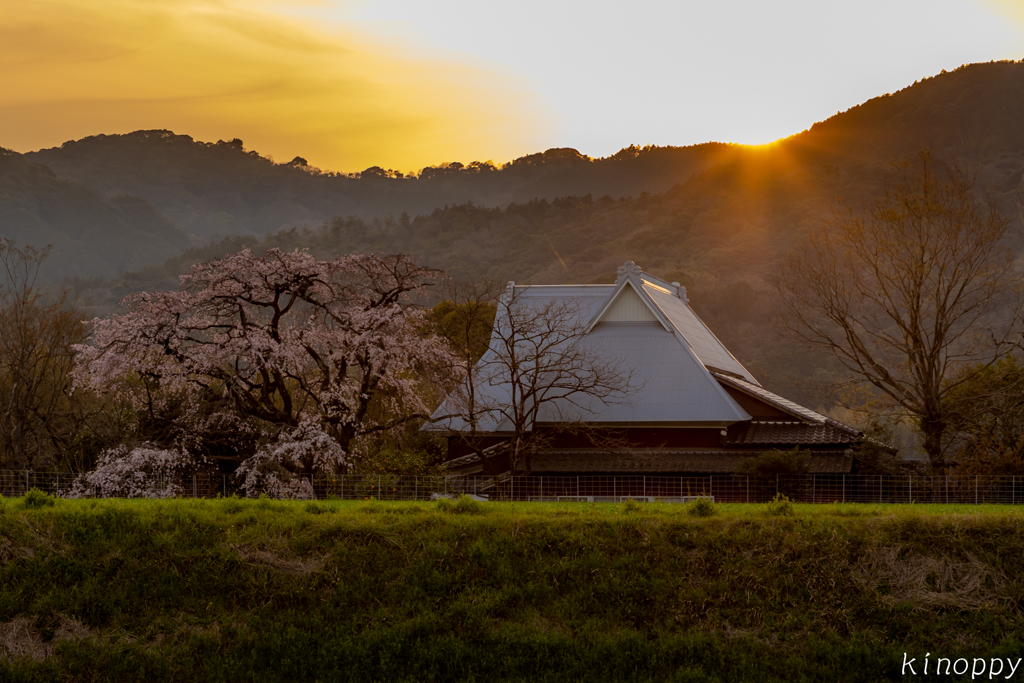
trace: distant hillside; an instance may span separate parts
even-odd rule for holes
[[[485,248],[474,241],[490,232],[447,234],[434,239],[387,228],[458,206],[503,207],[562,197],[620,198],[667,193],[661,202],[675,218],[653,212],[646,224],[635,224],[636,216],[620,224],[612,237],[578,241],[558,250],[574,278],[597,277],[582,265],[618,256],[623,247],[614,240],[627,237],[638,251],[672,266],[714,270],[708,261],[692,261],[718,241],[748,244],[753,230],[768,230],[775,239],[821,223],[837,194],[847,203],[862,202],[873,194],[889,159],[929,145],[940,158],[961,160],[978,166],[980,189],[995,194],[1005,212],[1016,212],[1016,194],[1024,169],[1024,64],[1006,62],[973,65],[926,79],[899,92],[878,97],[774,145],[757,148],[711,143],[685,148],[629,147],[606,159],[593,159],[564,148],[524,157],[499,168],[489,163],[453,163],[424,169],[414,178],[376,167],[351,175],[321,173],[298,158],[282,165],[245,148],[240,140],[205,143],[167,131],[140,131],[124,135],[99,135],[23,156],[27,160],[44,164],[63,178],[98,191],[94,199],[111,207],[122,194],[141,198],[196,241],[241,234],[263,235],[302,226],[316,230],[337,216],[371,226],[366,235],[354,234],[342,241],[356,249],[370,241],[379,248],[416,252],[445,264],[480,260],[478,250],[488,251],[486,266],[516,273],[516,278],[568,276],[550,248],[524,262],[516,253],[533,248],[502,233]],[[150,227],[131,225],[155,239],[118,240],[112,247],[61,266],[64,273],[114,275],[122,268],[134,269],[179,254],[185,243],[165,219],[150,211]],[[574,233],[565,224],[547,222],[543,228],[544,244]],[[681,236],[676,227],[684,224],[697,235],[715,235],[708,243]],[[46,231],[17,224],[31,242],[43,242]],[[106,232],[119,223],[103,220],[88,226]],[[66,229],[44,239],[60,244]],[[498,243],[510,243],[511,251],[498,249]]]
[[[188,237],[145,200],[124,194],[109,198],[84,185],[60,178],[45,166],[31,162],[16,153],[0,149],[0,237],[12,238],[19,243],[39,246],[54,245],[53,251],[44,266],[43,274],[47,279],[84,275],[101,275],[115,277],[125,270],[133,270],[178,254],[189,245]]]
[[[263,236],[236,237],[189,251],[160,268],[149,268],[113,281],[69,282],[82,303],[98,314],[112,311],[119,297],[132,291],[176,287],[176,276],[190,264],[239,249],[243,243],[258,249],[307,247],[321,255],[363,250],[400,251],[416,255],[425,263],[479,276],[536,283],[613,281],[616,267],[631,258],[650,272],[687,285],[694,308],[738,358],[771,387],[812,404],[816,400],[812,384],[823,366],[789,344],[773,327],[773,292],[769,282],[779,260],[807,231],[821,229],[831,216],[838,197],[845,205],[862,206],[878,193],[891,159],[910,155],[928,145],[939,159],[970,164],[978,171],[977,189],[992,196],[1007,215],[1017,221],[1024,155],[1024,63],[995,63],[970,66],[925,80],[895,94],[879,97],[779,143],[761,148],[722,147],[715,165],[664,192],[615,198],[592,193],[557,199],[535,199],[499,206],[463,202],[409,217],[366,218],[341,214],[322,227],[290,229]],[[633,158],[659,153],[651,149]]]
[[[246,151],[241,140],[204,143],[162,129],[119,135],[98,135],[26,155],[29,159],[47,165],[64,178],[89,185],[109,195],[125,193],[145,198],[188,233],[204,238],[249,232],[259,234],[301,225],[318,226],[335,215],[358,215],[366,218],[426,213],[440,207],[468,202],[491,205],[584,194],[617,197],[665,190],[735,154],[738,147],[714,143],[684,148],[628,148],[607,159],[592,159],[570,149],[557,149],[520,158],[499,168],[489,163],[453,163],[423,170],[415,177],[376,167],[351,175],[324,173],[305,165],[301,157],[280,165],[254,151]]]

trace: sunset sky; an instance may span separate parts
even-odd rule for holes
[[[446,161],[506,160],[552,147],[574,147],[591,156],[605,156],[631,144],[684,145],[713,140],[758,144],[787,136],[870,98],[908,86],[916,80],[972,62],[1024,58],[1024,4],[1018,0],[784,0],[631,0],[521,0],[515,3],[446,0],[308,0],[284,3],[265,0],[23,0],[0,3],[0,146],[24,152],[95,134],[164,127],[206,141],[240,137],[248,147],[285,162],[298,155],[325,169],[356,172],[374,164],[406,172]]]

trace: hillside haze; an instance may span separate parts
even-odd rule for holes
[[[453,166],[425,171],[417,180],[362,173],[358,178],[318,175],[300,167],[283,167],[230,144],[208,145],[143,132],[114,139],[94,138],[31,156],[87,159],[86,147],[136,142],[224,156],[225,163],[246,164],[270,177],[293,178],[279,188],[269,180],[247,186],[236,177],[216,186],[218,174],[208,169],[195,172],[210,179],[209,201],[246,203],[245,196],[257,195],[272,208],[288,205],[281,197],[299,187],[362,188],[375,200],[415,197],[434,209],[380,214],[336,209],[328,221],[270,233],[256,229],[193,249],[159,267],[147,268],[115,280],[69,282],[75,296],[94,313],[110,313],[122,295],[135,291],[177,287],[177,276],[192,264],[249,246],[258,251],[269,247],[306,248],[321,256],[364,250],[410,253],[425,263],[472,276],[537,283],[611,282],[621,262],[631,258],[647,271],[688,286],[692,305],[732,352],[769,386],[813,405],[816,399],[808,380],[821,370],[820,364],[792,346],[774,327],[772,275],[780,258],[809,231],[824,229],[837,206],[867,207],[882,188],[892,159],[911,157],[929,147],[937,161],[964,164],[976,170],[976,191],[989,196],[1020,228],[1018,204],[1024,172],[1024,63],[976,64],[923,80],[897,93],[878,97],[787,139],[768,146],[709,145],[691,148],[630,148],[607,160],[591,160],[561,149],[520,160],[501,170]],[[160,207],[165,205],[142,185],[108,186],[108,190],[135,193]],[[462,202],[448,201],[469,188],[494,190]],[[187,196],[179,193],[181,211],[199,211]],[[329,214],[327,194],[313,195]],[[446,200],[431,202],[430,187]]]
[[[245,148],[241,140],[206,143],[165,130],[150,130],[121,135],[98,135],[25,155],[31,160],[46,165],[62,177],[91,186],[108,195],[128,194],[145,199],[190,234],[200,238],[246,233],[263,234],[298,225],[317,226],[337,215],[357,215],[367,218],[426,213],[438,207],[469,202],[493,206],[536,199],[585,194],[620,196],[665,190],[718,163],[732,152],[732,146],[712,143],[686,148],[628,148],[610,158],[593,160],[572,149],[555,149],[521,158],[499,168],[489,162],[453,163],[424,169],[414,176],[376,167],[352,174],[326,173],[310,167],[300,158],[281,164]]]
[[[337,248],[401,251],[418,254],[443,267],[461,263],[519,279],[590,280],[628,254],[649,267],[715,269],[709,248],[723,239],[749,243],[759,228],[779,237],[820,224],[837,196],[847,203],[863,202],[875,192],[888,161],[927,146],[941,159],[956,159],[977,165],[979,190],[995,194],[1004,211],[1015,212],[1015,196],[1024,167],[1024,130],[1019,115],[1024,104],[1024,65],[1008,62],[973,65],[925,80],[894,94],[878,97],[772,146],[750,147],[712,143],[690,147],[629,147],[607,159],[593,159],[564,148],[520,158],[499,168],[487,162],[455,163],[424,169],[415,177],[376,167],[348,175],[320,172],[299,158],[282,164],[245,149],[241,140],[206,143],[167,131],[143,131],[122,135],[98,135],[25,155],[6,154],[0,206],[0,235],[35,244],[55,243],[55,262],[63,252],[82,255],[50,267],[50,273],[109,276],[162,262],[192,245],[231,235],[265,235],[294,227],[328,230]],[[589,219],[581,208],[572,219],[533,207],[526,219],[519,208],[536,200],[636,197],[628,218],[609,210],[606,198]],[[544,247],[526,259],[518,257],[523,236],[539,231]],[[481,207],[497,207],[516,216],[516,229],[493,226],[500,217]],[[73,207],[63,219],[38,207]],[[106,206],[104,210],[77,205],[82,202]],[[418,215],[420,229],[407,231]],[[580,240],[581,219],[587,224]]]
[[[41,275],[50,280],[72,276],[100,275],[114,277],[126,270],[133,270],[173,257],[189,246],[189,238],[162,213],[140,198],[122,194],[106,195],[88,186],[61,178],[50,169],[13,152],[0,149],[0,236],[41,247],[50,244],[54,247]]]

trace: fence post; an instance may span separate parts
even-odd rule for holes
[[[646,477],[644,474],[643,479],[643,496],[645,497],[647,496],[646,483]]]
[[[779,476],[777,473],[776,478],[776,497],[778,496],[779,492]]]

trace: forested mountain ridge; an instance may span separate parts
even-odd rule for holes
[[[311,167],[300,157],[281,165],[255,151],[246,151],[241,140],[206,143],[165,130],[149,130],[120,135],[98,135],[25,155],[49,167],[63,177],[89,185],[109,195],[125,193],[145,198],[188,233],[203,238],[250,232],[260,234],[299,225],[318,226],[335,215],[358,215],[367,218],[426,213],[442,206],[470,202],[496,206],[542,198],[587,194],[620,196],[663,191],[734,154],[738,146],[713,143],[681,148],[627,148],[606,159],[591,159],[572,149],[555,149],[517,159],[499,168],[490,162],[452,163],[423,169],[417,174],[411,175],[375,167],[353,174],[326,173]]]
[[[499,168],[487,162],[443,164],[410,176],[376,167],[351,175],[319,172],[299,158],[282,165],[245,148],[240,140],[204,143],[166,131],[140,131],[124,135],[98,135],[26,155],[23,159],[45,164],[59,176],[108,196],[138,196],[170,221],[148,210],[155,245],[121,239],[48,271],[74,275],[113,275],[122,269],[137,269],[182,252],[187,244],[169,223],[192,235],[192,243],[233,234],[264,235],[303,226],[316,230],[338,216],[354,231],[341,242],[354,248],[375,246],[440,258],[439,264],[480,262],[519,278],[576,279],[597,278],[602,253],[621,252],[625,238],[650,268],[653,258],[676,270],[685,267],[712,271],[715,258],[729,258],[727,244],[743,242],[750,246],[757,230],[771,230],[775,241],[822,223],[837,195],[846,203],[861,203],[875,192],[889,160],[928,145],[941,159],[956,159],[977,165],[979,188],[996,196],[1005,212],[1016,212],[1016,193],[1024,167],[1024,130],[1018,114],[1024,109],[1024,64],[1004,62],[972,65],[922,81],[899,92],[878,97],[773,145],[758,148],[712,143],[690,147],[629,147],[606,159],[591,159],[573,150],[557,149],[520,158]],[[458,224],[469,214],[479,220],[481,207],[525,206],[536,200],[586,197],[635,198],[644,209],[606,235],[601,231],[581,241],[572,227],[545,218],[541,253],[524,261],[515,252],[537,247],[503,232],[484,249],[474,241],[491,234],[483,225],[468,232],[407,234],[402,226],[417,222],[401,215],[420,216],[419,225],[447,224],[443,208],[452,209],[451,220]],[[30,243],[62,242],[62,230],[49,231],[8,216],[2,233]],[[641,220],[655,205],[669,208],[671,218],[660,214]],[[642,197],[666,192],[667,205]],[[775,252],[756,249],[762,262]],[[330,233],[345,232],[334,220]],[[118,253],[131,243],[131,256]],[[472,203],[473,211],[454,208]]]
[[[11,151],[0,149],[0,236],[40,247],[52,244],[53,250],[44,267],[43,276],[50,280],[68,276],[97,275],[115,277],[126,270],[134,270],[179,254],[190,245],[189,238],[161,213],[144,200],[128,195],[105,197],[94,189],[59,177],[50,169]]]
[[[258,231],[191,250],[160,268],[148,268],[113,281],[94,280],[69,283],[81,303],[97,313],[109,312],[119,297],[134,291],[176,287],[176,277],[192,263],[238,250],[243,244],[261,250],[271,247],[306,248],[321,256],[364,250],[410,253],[428,264],[476,276],[537,283],[613,281],[616,267],[630,258],[652,273],[686,284],[693,306],[720,338],[755,375],[792,398],[814,401],[798,384],[820,370],[774,329],[772,276],[779,260],[808,231],[822,229],[837,208],[865,206],[879,193],[892,159],[910,157],[927,146],[938,161],[966,164],[977,171],[976,190],[992,197],[1019,227],[1018,198],[1024,166],[1024,127],[1017,113],[1024,110],[1024,63],[992,63],[969,66],[922,81],[900,92],[879,97],[776,144],[756,148],[722,147],[716,163],[664,192],[613,198],[592,193],[554,199],[532,199],[499,207],[463,202],[409,217],[338,215],[320,227],[294,228],[259,237]]]

